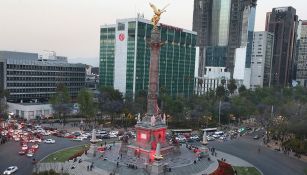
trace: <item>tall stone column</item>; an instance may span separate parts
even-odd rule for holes
[[[147,108],[147,114],[148,116],[157,115],[158,113],[158,103],[157,105],[158,92],[159,84],[158,86],[159,80],[159,60],[161,43],[160,32],[157,30],[152,30],[151,37],[151,43],[150,41],[151,51],[150,65],[149,72],[149,85],[148,89]]]

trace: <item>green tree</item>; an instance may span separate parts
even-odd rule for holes
[[[218,86],[216,89],[216,96],[220,99],[224,98],[226,94],[226,90],[225,90],[224,86]]]
[[[237,88],[236,81],[233,79],[231,79],[228,84],[227,87],[230,93],[230,94],[234,94],[234,93]]]
[[[102,113],[105,113],[110,114],[111,118],[111,122],[113,125],[114,120],[114,116],[119,114],[123,112],[124,108],[124,101],[122,93],[117,90],[116,90],[111,87],[105,86],[100,88],[99,103],[99,107]]]
[[[88,90],[90,89],[83,88],[79,93],[77,99],[80,106],[80,113],[84,116],[90,120],[94,118],[96,114],[96,104],[94,102],[92,93]]]
[[[247,91],[247,90],[245,86],[243,85],[241,85],[238,90],[240,95],[243,95],[241,94]]]
[[[7,90],[0,88],[0,116],[5,116],[5,114],[7,110],[8,106],[7,107],[6,99],[9,95],[9,92]]]
[[[49,102],[51,103],[52,107],[56,114],[58,114],[58,117],[62,119],[64,124],[65,124],[66,115],[69,111],[70,109],[69,104],[71,101],[71,100],[68,89],[64,84],[58,84],[56,89],[56,93],[50,98]]]

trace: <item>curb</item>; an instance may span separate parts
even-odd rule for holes
[[[227,154],[232,156],[238,159],[240,159],[251,165],[251,167],[255,167],[253,168],[257,169],[258,172],[262,175],[264,175],[262,171],[257,167],[249,162],[239,157],[233,155],[225,152],[219,151],[221,153]],[[246,166],[241,166],[244,167],[248,167]]]
[[[80,144],[82,145],[73,146],[64,148],[51,153],[45,156],[36,163],[42,163],[42,161],[51,155],[59,152],[64,150],[73,148],[86,145],[88,144]]]

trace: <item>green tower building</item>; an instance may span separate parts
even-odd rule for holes
[[[115,25],[109,25],[101,26],[100,35],[100,86],[111,86],[118,90],[127,96],[134,97],[134,95],[143,90],[147,91],[148,87],[150,55],[150,43],[149,45],[151,31],[153,27],[150,21],[142,18],[133,18],[129,19],[118,19]],[[171,26],[160,24],[159,28],[161,35],[161,39],[164,44],[161,48],[159,67],[159,89],[172,96],[191,96],[193,91],[196,49],[196,32],[191,31]]]

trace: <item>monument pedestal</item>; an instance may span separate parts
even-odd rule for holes
[[[87,153],[88,157],[96,157],[97,151],[97,145],[95,143],[91,143],[90,147]]]
[[[151,173],[149,174],[154,175],[159,175],[164,174],[165,166],[163,163],[159,161],[156,161],[152,164]]]

